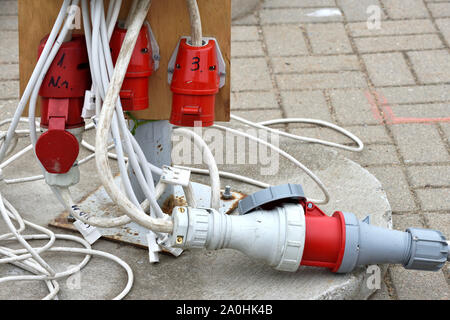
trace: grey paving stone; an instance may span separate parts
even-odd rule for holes
[[[17,15],[18,11],[18,4],[17,0],[10,0],[6,1],[1,1],[1,7],[0,15]]]
[[[231,97],[231,109],[235,110],[256,109],[272,109],[278,107],[274,92],[232,92]]]
[[[331,0],[266,0],[263,4],[264,9],[265,8],[285,8],[290,7],[288,8],[314,7],[334,7],[335,5],[335,1]]]
[[[423,210],[428,211],[446,210],[450,210],[450,188],[439,188],[437,189],[418,189],[415,191],[417,195]]]
[[[293,74],[277,75],[276,78],[280,89],[284,90],[295,89],[299,90],[306,89],[322,89],[345,88],[363,88],[367,86],[363,73],[356,71],[344,71],[339,73],[326,73],[304,74]]]
[[[448,45],[450,42],[450,19],[436,19],[436,23],[441,32],[446,40]]]
[[[366,21],[372,13],[371,12],[367,13],[368,7],[371,6],[377,6],[381,8],[380,2],[377,0],[336,0],[338,5],[344,12],[347,21]],[[381,10],[381,17],[383,20],[387,17],[385,15]]]
[[[271,80],[269,74],[269,70],[267,66],[266,62],[264,58],[254,58],[250,59],[244,58],[242,59],[233,59],[231,65],[232,83],[231,81],[232,91],[257,90],[272,90],[272,85]]]
[[[308,51],[301,27],[300,26],[294,25],[285,25],[283,26],[264,26],[263,31],[269,55],[274,56],[297,55],[307,54]]]
[[[437,119],[435,120],[444,119],[448,119],[450,114],[450,105],[446,103],[431,103],[427,104],[401,105],[395,105],[391,106],[392,111],[395,115],[395,117],[408,119],[419,121],[424,121],[422,119]]]
[[[391,145],[378,145],[374,144],[372,145],[367,145],[363,151],[359,153],[348,152],[346,151],[342,151],[341,150],[342,154],[363,166],[369,166],[386,165],[399,164],[399,160],[397,156],[395,146]],[[413,202],[412,204],[407,204],[410,206],[414,206]],[[373,167],[368,170],[372,172]],[[392,202],[390,206],[393,206]]]
[[[424,213],[425,218],[426,222],[430,228],[441,231],[446,238],[446,239],[450,239],[450,212],[448,213],[428,212],[430,213]],[[447,266],[449,266],[449,263],[447,263]]]
[[[0,56],[0,64],[11,63],[18,63],[18,32],[14,31],[0,31],[0,41],[1,45]]]
[[[387,104],[404,103],[415,103],[438,102],[443,102],[450,101],[450,85],[431,85],[427,86],[407,86],[403,87],[383,88],[377,88],[376,90],[382,98],[382,101],[386,101]]]
[[[319,22],[342,21],[343,17],[340,15],[336,15],[321,17],[316,17],[312,15],[316,11],[321,9],[319,8],[308,9],[300,8],[290,8],[286,9],[264,9],[260,11],[260,15],[262,24],[294,23],[315,22]]]
[[[285,57],[277,58],[279,57],[272,58],[272,64],[275,73],[305,73],[320,72],[343,71],[355,71],[360,70],[360,68],[357,56],[353,55],[340,55],[338,56],[315,56],[293,57]]]
[[[401,53],[381,53],[377,54],[372,54],[362,55],[363,60],[367,68],[370,78],[375,86],[403,85],[414,84],[415,82],[403,56]]]
[[[410,58],[411,62],[416,73],[421,83],[429,83],[450,82],[450,56],[447,50],[432,50],[434,51],[412,52],[407,53]]]
[[[439,186],[437,187],[446,186],[450,186],[450,165],[445,166],[441,165],[434,165],[432,166],[411,166],[407,167],[408,174],[413,187],[422,187]]]
[[[444,161],[449,161],[450,158],[435,126],[428,124],[402,124],[398,125],[392,125],[391,128],[395,139],[399,147],[401,153],[404,158],[405,163],[426,163]]]
[[[3,119],[10,118],[14,115],[15,110],[19,102],[17,99],[4,99],[1,94],[0,97],[0,115],[1,113]]]
[[[19,78],[19,65],[17,64],[0,64],[0,80],[18,80]]]
[[[18,21],[17,16],[4,16],[0,15],[0,25],[2,25],[2,30],[9,31],[17,31],[18,29]]]
[[[264,56],[264,52],[262,47],[262,43],[259,41],[249,41],[245,42],[232,42],[231,45],[231,54],[232,58],[235,57],[249,57]]]
[[[287,117],[310,118],[319,119],[327,121],[331,121],[331,116],[325,97],[321,91],[301,91],[299,92],[281,92],[282,102],[282,106],[284,110]]]
[[[393,222],[393,227],[395,230],[404,231],[408,228],[410,227],[419,228],[425,228],[425,222],[423,218],[420,214],[414,213],[404,213],[402,214],[393,214],[392,218]]]
[[[444,133],[444,135],[448,143],[450,143],[450,123],[441,123],[440,125]]]
[[[350,33],[353,37],[370,36],[397,35],[405,35],[423,33],[432,33],[437,31],[433,24],[430,20],[426,19],[415,19],[415,20],[381,21],[380,29],[368,29],[367,22],[349,23],[348,25]]]
[[[450,17],[450,3],[441,2],[439,3],[432,3],[428,4],[428,8],[430,9],[431,13],[434,18],[445,17]]]
[[[232,21],[232,25],[235,26],[245,25],[246,26],[253,26],[258,24],[258,20],[256,14],[251,14],[246,16]]]
[[[390,18],[396,19],[413,18],[420,18],[429,16],[426,8],[422,0],[410,0],[406,3],[401,1],[393,0],[382,0]]]
[[[255,26],[232,26],[231,31],[231,40],[234,41],[255,41],[259,40],[259,35],[258,28]]]
[[[412,270],[407,270],[400,266],[393,266],[391,269],[391,275],[397,295],[400,300],[448,300],[450,296],[449,292],[448,285],[442,271],[436,272],[432,272]]]
[[[244,118],[251,121],[256,122],[260,122],[273,119],[277,119],[282,118],[282,113],[280,109],[268,109],[266,110],[254,110],[250,111],[240,110],[234,112],[236,115]]]
[[[319,54],[328,54],[351,53],[352,49],[343,24],[339,23],[329,23],[327,24],[310,24],[306,26],[307,33],[311,43],[312,48],[314,53]]]
[[[337,119],[340,124],[347,125],[376,124],[380,124],[380,121],[374,116],[374,112],[377,112],[376,107],[369,102],[368,95],[370,96],[367,90],[332,90],[330,93],[331,103],[335,110]]]
[[[19,82],[14,80],[15,81],[0,81],[0,94],[1,92],[0,98],[5,99],[13,99],[18,98],[19,92]]]
[[[378,52],[387,52],[407,50],[439,49],[444,46],[438,36],[434,34],[429,34],[425,35],[414,35],[392,36],[369,37],[365,38],[355,38],[354,41],[358,49],[361,53]]]
[[[408,183],[403,171],[400,167],[372,167],[367,170],[376,176],[381,183],[387,194],[389,202],[392,208],[393,212],[397,212],[412,211],[417,209],[412,195],[409,189]]]
[[[315,138],[329,141],[342,144],[351,145],[355,145],[355,143],[349,138],[333,130],[327,128],[317,127],[301,127],[298,125],[289,125],[289,131],[294,134]],[[366,147],[368,144],[379,143],[390,143],[390,139],[385,130],[384,126],[359,126],[343,127],[347,130],[358,137],[364,144]]]

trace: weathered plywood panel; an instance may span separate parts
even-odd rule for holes
[[[151,76],[149,84],[150,108],[136,113],[137,118],[151,120],[167,120],[170,115],[172,96],[167,80],[167,64],[180,37],[184,35],[189,35],[190,31],[189,17],[185,0],[153,0],[148,19],[160,47],[161,60],[159,69]],[[36,64],[39,41],[50,32],[63,0],[19,0],[19,45],[20,67],[20,87],[22,93]],[[199,9],[201,14],[204,36],[212,36],[218,39],[227,67],[227,83],[220,91],[216,100],[216,121],[228,121],[230,110],[230,77],[231,13],[231,0],[198,0]],[[131,0],[124,0],[120,16],[121,20],[126,17]]]

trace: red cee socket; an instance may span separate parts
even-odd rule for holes
[[[88,57],[84,35],[73,34],[71,41],[63,43],[48,71],[44,79],[39,92],[41,99],[41,127],[49,129],[40,136],[36,144],[36,155],[48,173],[58,174],[67,173],[75,162],[79,152],[79,146],[76,137],[66,130],[84,127],[85,123],[81,115],[83,107],[85,91],[91,87],[91,81]],[[38,53],[40,57],[48,37],[45,37],[40,44]]]
[[[173,94],[172,110],[170,123],[179,126],[192,127],[198,123],[205,127],[213,125],[214,121],[215,101],[215,97],[219,90],[220,79],[216,49],[216,44],[214,40],[209,40],[207,44],[201,47],[196,47],[190,46],[185,39],[181,39],[175,64],[171,87]]]
[[[131,58],[120,93],[120,96],[123,110],[128,111],[135,111],[147,109],[149,104],[148,88],[149,78],[153,72],[154,66],[153,53],[151,45],[149,32],[147,27],[145,24],[141,29]],[[113,63],[115,64],[118,58],[127,30],[116,26],[110,41],[111,50]]]
[[[342,212],[335,212],[331,217],[327,215],[311,202],[301,202],[305,210],[306,230],[305,245],[301,265],[308,266],[323,267],[330,268],[334,273],[338,270],[342,262],[345,249],[345,220]]]

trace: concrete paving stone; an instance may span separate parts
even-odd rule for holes
[[[425,222],[423,218],[420,214],[414,213],[405,213],[401,214],[393,214],[392,217],[393,223],[393,227],[395,230],[404,231],[408,228],[410,227],[419,228],[424,228],[426,227]]]
[[[305,8],[312,7],[334,7],[335,5],[335,1],[333,0],[266,0],[263,4],[264,9],[265,8],[298,8],[307,7]]]
[[[10,0],[6,1],[1,1],[1,6],[0,15],[17,15],[18,11],[18,4],[17,0]]]
[[[263,32],[267,46],[268,53],[272,56],[300,55],[309,53],[308,51],[301,27],[297,25],[286,25],[282,26],[263,26]]]
[[[391,267],[391,275],[397,295],[400,300],[448,300],[450,296],[447,282],[442,271],[435,272],[411,270],[407,270],[400,266],[396,265]]]
[[[393,212],[397,212],[412,211],[417,209],[414,200],[413,196],[410,191],[408,183],[405,175],[400,167],[371,167],[367,169],[370,173],[374,174],[376,178],[380,181],[387,194],[389,202],[391,205]],[[395,220],[394,225],[395,227]]]
[[[232,21],[232,25],[235,26],[242,26],[240,25],[249,26],[253,26],[258,24],[258,19],[256,15],[256,13],[254,13]]]
[[[380,29],[368,29],[367,22],[349,23],[348,25],[350,33],[353,37],[372,36],[395,35],[403,35],[425,33],[433,33],[437,31],[433,24],[430,20],[426,19],[416,19],[414,20],[395,20],[381,21]]]
[[[234,41],[255,41],[259,40],[259,35],[258,28],[255,26],[232,26],[231,31],[231,40]]]
[[[285,57],[277,58],[279,57],[272,58],[272,65],[275,73],[309,73],[316,72],[349,71],[356,71],[360,70],[358,59],[356,55],[341,55],[337,56],[315,56],[293,57]]]
[[[429,17],[428,12],[422,0],[410,0],[406,3],[401,1],[393,0],[382,0],[385,8],[390,18],[394,19],[417,18]]]
[[[414,35],[392,36],[369,37],[365,38],[355,38],[354,41],[360,53],[379,52],[386,52],[410,50],[438,49],[444,47],[444,45],[436,34],[428,34],[424,35]]]
[[[439,29],[443,35],[447,42],[448,45],[450,42],[450,19],[436,19],[435,21]]]
[[[281,92],[282,102],[282,106],[284,110],[287,117],[294,118],[312,118],[319,119],[327,121],[331,121],[331,116],[329,108],[323,92],[319,91],[299,91],[297,92]]]
[[[15,31],[0,31],[0,41],[2,48],[0,51],[0,64],[11,63],[18,63],[18,33]]]
[[[314,16],[316,11],[320,10],[322,8],[310,8],[306,9],[302,8],[290,8],[286,9],[264,9],[260,11],[261,23],[264,24],[282,24],[289,23],[324,22],[342,21],[343,19],[342,15],[335,15],[318,17]],[[336,8],[330,8],[333,9],[338,9]]]
[[[272,109],[278,106],[274,92],[232,92],[231,97],[231,110],[248,109]]]
[[[392,125],[391,129],[400,151],[406,164],[425,163],[445,161],[449,161],[450,157],[440,137],[436,127],[431,124],[401,124],[397,125]]]
[[[432,212],[426,212],[428,213],[424,213],[425,219],[428,226],[433,229],[441,231],[448,241],[449,238],[450,240],[450,212],[446,213]],[[447,263],[448,267],[449,263]]]
[[[434,18],[446,17],[450,17],[450,3],[446,2],[441,2],[439,3],[429,3],[428,6],[429,10],[430,8],[431,13]]]
[[[418,189],[415,191],[420,203],[423,210],[428,211],[446,210],[450,210],[450,188],[437,188],[435,189]]]
[[[15,16],[4,16],[0,15],[0,25],[2,25],[2,30],[9,31],[17,31],[18,29],[18,18]]]
[[[431,103],[427,104],[401,105],[392,105],[392,111],[395,115],[395,117],[402,118],[430,119],[431,118],[435,119],[444,118],[448,118],[450,114],[450,105],[447,103]]]
[[[264,56],[264,52],[262,47],[262,43],[259,41],[250,41],[246,42],[232,42],[231,45],[231,54],[232,58],[237,57],[247,57]]]
[[[370,78],[375,86],[403,85],[414,84],[415,82],[403,56],[401,53],[381,53],[377,54],[370,54],[362,55],[362,58],[367,68]]]
[[[2,98],[2,95],[0,95],[0,114],[2,118],[2,119],[11,118],[14,114],[16,108],[19,102],[17,99],[6,99]]]
[[[377,0],[337,0],[338,5],[344,12],[347,21],[365,21],[373,14],[370,10],[368,14],[368,8],[371,6],[376,6],[379,8],[381,8],[380,2]],[[387,17],[385,15],[381,10],[381,17],[383,20]]]
[[[241,117],[254,122],[260,122],[273,119],[278,119],[283,117],[280,109],[267,109],[263,110],[238,110],[234,112],[233,113],[240,117]]]
[[[0,80],[18,80],[19,78],[19,65],[17,64],[0,64]]]
[[[350,144],[355,145],[353,141],[349,138],[331,129],[320,127],[303,127],[301,128],[297,125],[289,125],[289,131],[294,134],[299,135],[320,139],[337,143],[344,144]],[[343,128],[349,131],[358,137],[364,144],[366,147],[368,144],[379,143],[389,143],[390,139],[386,132],[384,126],[352,126]]]
[[[0,98],[5,99],[13,99],[18,98],[19,92],[19,82],[15,80],[13,81],[0,81],[0,91],[1,95]]]
[[[407,53],[411,61],[413,67],[421,83],[429,83],[450,82],[450,56],[447,50],[432,50],[434,51],[410,52]]]
[[[269,71],[265,58],[243,58],[241,59],[233,59],[231,65],[232,82],[231,80],[232,91],[255,90],[272,90],[272,83],[270,78]]]
[[[356,162],[362,166],[370,166],[385,165],[400,164],[399,160],[397,156],[395,146],[391,145],[379,145],[374,144],[370,145],[367,145],[362,152],[358,153],[347,151],[339,151],[344,155],[350,159]],[[393,206],[392,202],[390,206]]]
[[[344,71],[337,73],[325,73],[303,74],[293,74],[277,75],[276,78],[280,89],[285,90],[296,89],[300,90],[305,89],[323,89],[346,88],[363,88],[367,86],[363,73],[358,71]]]
[[[363,125],[361,126],[345,126],[344,128],[352,133],[358,137],[365,145],[369,144],[378,143],[387,143],[391,144],[392,142],[391,138],[388,135],[384,126],[380,125]]]
[[[330,91],[330,96],[332,105],[336,113],[336,117],[339,124],[348,125],[374,124],[378,124],[381,122],[374,115],[374,110],[377,108],[369,102],[368,97],[369,94],[367,90],[357,90],[354,89],[350,90],[334,90]]]
[[[443,165],[434,165],[432,166],[408,166],[407,169],[410,180],[413,187],[426,187],[435,186],[439,187],[444,186],[450,186],[450,165],[445,166]]]
[[[407,86],[403,87],[381,88],[377,88],[376,91],[382,98],[383,103],[389,104],[404,103],[416,103],[439,102],[445,102],[450,101],[450,85],[429,85],[427,86]]]
[[[352,53],[353,51],[348,38],[343,23],[329,23],[327,24],[308,24],[306,27],[307,33],[311,43],[312,49],[315,54],[331,54],[348,53]]]
[[[448,143],[450,143],[450,123],[441,123],[440,125],[443,131],[445,136]]]

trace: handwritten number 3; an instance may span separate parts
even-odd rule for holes
[[[199,57],[195,57],[194,56],[192,65],[197,66],[194,68],[190,70],[192,71],[196,71],[200,69],[200,64],[199,66],[200,59]]]

